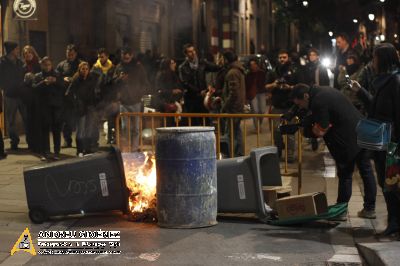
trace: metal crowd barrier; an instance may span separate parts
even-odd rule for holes
[[[270,134],[270,144],[274,146],[274,131],[273,131],[275,120],[280,118],[281,114],[222,114],[200,113],[182,113],[178,114],[174,113],[132,113],[128,112],[117,115],[115,127],[116,145],[123,151],[132,152],[132,121],[139,124],[139,144],[138,146],[140,151],[150,151],[155,152],[155,140],[156,128],[160,127],[175,126],[192,126],[194,119],[200,119],[202,126],[215,126],[217,159],[221,159],[221,136],[223,122],[227,123],[233,133],[234,123],[234,118],[241,118],[241,123],[243,138],[244,155],[247,155],[247,149],[248,143],[247,139],[248,135],[248,123],[253,123],[252,119],[256,119],[256,147],[261,147],[261,136]],[[302,186],[302,134],[298,130],[297,137],[298,186],[299,194]],[[287,151],[288,147],[288,138],[286,134],[283,138],[285,146],[284,171],[288,174],[288,155]],[[143,133],[146,128],[150,126],[151,136],[151,145],[144,145]],[[269,125],[269,132],[261,132],[260,118],[267,120]],[[230,156],[234,158],[234,134],[230,134],[229,145]],[[127,139],[127,145],[122,145],[122,133],[124,132]],[[139,119],[138,123],[136,119]]]

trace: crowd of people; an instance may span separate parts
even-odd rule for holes
[[[44,161],[50,158],[50,131],[53,138],[53,159],[59,159],[62,135],[65,149],[73,145],[72,133],[76,131],[77,156],[93,153],[98,148],[100,123],[104,118],[108,123],[108,143],[114,143],[115,116],[120,112],[143,112],[142,97],[147,94],[156,95],[154,106],[159,112],[216,113],[244,114],[246,104],[250,105],[252,114],[285,114],[282,119],[291,120],[294,107],[308,114],[303,122],[304,135],[310,138],[313,150],[318,150],[318,138],[323,138],[337,166],[339,181],[337,203],[349,202],[352,191],[352,176],[356,165],[364,183],[364,207],[359,213],[359,217],[374,219],[377,188],[375,172],[386,201],[388,213],[388,228],[382,233],[388,235],[400,230],[400,203],[398,194],[384,190],[386,153],[382,151],[368,151],[357,146],[356,124],[364,116],[393,123],[392,141],[399,143],[400,139],[400,66],[398,53],[393,45],[386,43],[375,46],[372,60],[361,59],[359,53],[351,47],[348,37],[343,33],[336,37],[337,43],[336,65],[333,71],[333,83],[329,79],[328,69],[321,64],[318,50],[314,48],[308,50],[305,64],[300,63],[298,56],[286,50],[279,50],[275,67],[267,69],[256,55],[243,64],[232,50],[219,53],[211,60],[199,58],[195,45],[187,44],[183,47],[184,60],[180,65],[174,58],[162,58],[154,72],[144,57],[136,56],[131,48],[125,47],[120,50],[120,55],[112,61],[107,49],[99,48],[97,61],[92,64],[79,59],[77,47],[71,44],[66,47],[66,59],[56,65],[49,56],[40,58],[32,46],[23,47],[21,61],[19,46],[13,42],[5,42],[6,55],[0,59],[0,85],[4,95],[6,124],[12,150],[17,150],[20,141],[16,126],[16,113],[20,113],[24,125],[28,147]],[[222,130],[228,138],[233,134],[234,142],[234,156],[244,155],[241,122],[241,118],[235,118],[232,125],[228,122]],[[281,157],[285,146],[278,123],[274,123],[274,142]],[[133,140],[131,150],[139,150],[139,122],[137,118],[131,127]],[[295,141],[293,135],[288,135],[287,147],[289,163],[295,160]],[[2,134],[0,140],[0,159],[6,158]],[[254,118],[254,128],[259,130],[263,120]],[[202,125],[203,120],[194,118],[191,122],[191,126]],[[167,119],[167,124],[174,125],[174,119]],[[347,216],[337,217],[343,220]]]
[[[76,141],[77,155],[82,156],[96,150],[99,142],[99,125],[103,118],[108,122],[108,143],[114,143],[115,116],[120,112],[142,112],[142,97],[151,93],[154,97],[153,105],[159,112],[214,113],[245,113],[244,107],[248,102],[252,113],[265,114],[268,110],[268,105],[272,106],[270,113],[284,114],[292,105],[289,95],[294,85],[301,82],[311,85],[329,85],[328,71],[320,63],[318,50],[313,48],[308,53],[309,62],[304,66],[291,59],[291,54],[285,50],[279,51],[277,64],[274,69],[267,69],[259,57],[250,57],[247,63],[240,62],[237,55],[231,51],[222,52],[208,60],[200,58],[194,45],[186,44],[183,48],[184,61],[179,64],[172,58],[163,58],[156,63],[144,54],[136,56],[130,47],[121,48],[118,55],[111,58],[107,50],[103,48],[97,50],[97,61],[89,63],[80,59],[77,47],[71,44],[66,47],[66,59],[56,64],[48,55],[40,59],[33,46],[28,45],[23,47],[21,60],[19,46],[13,42],[5,42],[6,55],[1,58],[0,85],[5,95],[5,116],[7,131],[11,141],[11,150],[17,150],[20,142],[16,122],[17,111],[21,115],[26,135],[26,140],[29,149],[40,156],[43,161],[50,159],[49,131],[52,133],[54,149],[52,159],[59,159],[61,148],[71,148],[73,143],[72,134],[76,130]],[[234,119],[235,156],[244,155],[240,125],[241,119]],[[139,150],[139,122],[136,118],[132,124],[132,151]],[[281,157],[284,146],[278,126],[275,122],[274,133],[275,142]],[[288,156],[289,163],[294,161],[294,137],[289,135]],[[202,125],[202,118],[192,118],[191,125]],[[254,128],[261,127],[263,119],[254,119]],[[229,138],[231,127],[227,125],[221,129]],[[168,125],[176,124],[172,118],[167,120]],[[313,138],[313,146],[316,150],[318,142]],[[3,147],[1,154],[3,159],[6,155]],[[65,144],[61,147],[61,134]]]

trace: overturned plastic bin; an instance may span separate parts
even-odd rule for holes
[[[265,207],[265,203],[263,193],[263,186],[282,186],[282,181],[280,171],[279,160],[276,147],[265,147],[252,150],[249,156],[240,157],[228,159],[224,159],[217,162],[218,205],[218,213],[256,213],[261,220],[265,220],[268,216]]]
[[[125,177],[122,159],[120,151],[116,148],[111,148],[111,152],[102,152],[86,156],[83,158],[76,158],[63,161],[40,165],[24,169],[24,177],[26,193],[30,219],[35,223],[41,223],[47,220],[49,216],[53,216],[86,213],[93,213],[114,210],[120,210],[125,213],[128,209],[128,198],[129,194],[125,181]]]

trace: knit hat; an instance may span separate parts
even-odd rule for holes
[[[6,54],[7,54],[11,53],[14,49],[18,47],[18,44],[15,42],[10,41],[6,41],[5,43],[4,41],[4,46]]]

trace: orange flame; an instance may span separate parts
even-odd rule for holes
[[[151,208],[155,208],[156,196],[156,173],[155,160],[154,155],[145,152],[144,154],[145,160],[134,160],[130,159],[126,156],[124,156],[124,166],[126,178],[126,182],[131,194],[129,198],[129,206],[131,213],[140,213],[145,211]]]

